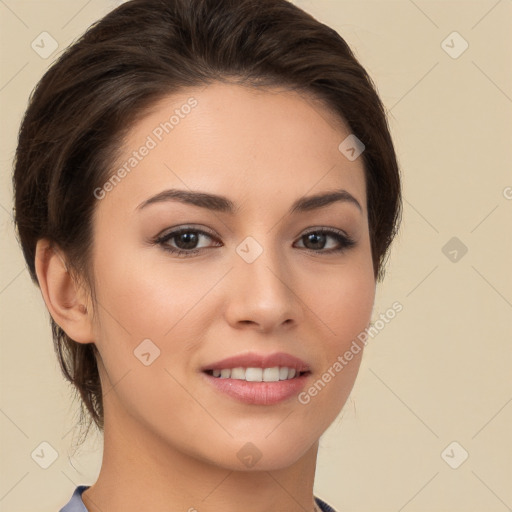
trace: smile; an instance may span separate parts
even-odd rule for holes
[[[287,366],[279,367],[274,367],[263,368],[251,367],[246,368],[240,367],[222,369],[208,370],[205,372],[214,377],[224,379],[231,379],[242,380],[250,382],[276,382],[295,378],[306,372],[297,372],[295,368],[285,367]]]

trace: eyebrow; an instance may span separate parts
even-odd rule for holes
[[[202,192],[177,189],[168,189],[157,194],[142,202],[135,210],[140,210],[150,205],[170,201],[176,201],[232,215],[239,211],[239,207],[232,201],[224,196]],[[301,197],[293,203],[289,210],[289,214],[305,212],[320,208],[322,208],[337,202],[353,204],[362,212],[362,207],[355,197],[343,188],[306,197]]]

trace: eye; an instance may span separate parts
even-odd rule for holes
[[[356,242],[350,237],[342,231],[328,228],[317,228],[301,236],[300,240],[306,245],[306,249],[310,252],[323,254],[338,253],[344,251],[355,245]],[[329,247],[325,250],[329,238],[334,239],[335,241],[334,247]]]
[[[207,232],[196,228],[188,227],[182,227],[178,229],[171,231],[159,236],[155,239],[154,243],[159,244],[164,250],[177,255],[179,257],[183,257],[192,256],[198,253],[203,249],[208,247],[196,247],[198,243],[202,238],[215,239],[215,237]],[[173,246],[170,242],[173,241],[177,247]]]
[[[159,245],[166,251],[180,257],[187,257],[196,255],[206,249],[215,247],[211,245],[197,247],[201,239],[214,240],[219,241],[215,236],[206,231],[192,227],[184,226],[157,236],[153,243]],[[339,253],[348,249],[357,243],[342,231],[329,228],[317,228],[308,232],[300,237],[299,241],[303,243],[305,249],[309,252],[319,254],[324,254]],[[329,238],[334,240],[334,247],[327,247]]]

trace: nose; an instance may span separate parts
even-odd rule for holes
[[[244,257],[242,252],[233,254],[234,267],[229,274],[228,298],[225,314],[228,323],[236,329],[247,328],[254,329],[261,332],[270,332],[279,328],[291,328],[299,322],[302,314],[302,304],[295,290],[292,271],[278,250],[272,250],[263,247],[263,252],[253,261]]]

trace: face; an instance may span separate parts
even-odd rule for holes
[[[274,89],[256,89],[218,83],[204,88],[190,89],[161,101],[130,131],[114,171],[116,177],[95,193],[98,199],[94,219],[93,269],[96,295],[95,342],[101,355],[100,372],[103,386],[106,430],[127,431],[137,439],[231,469],[249,468],[245,455],[261,457],[256,468],[270,470],[289,466],[305,454],[338,415],[352,389],[363,350],[341,365],[340,360],[369,322],[374,301],[375,285],[368,226],[363,158],[350,161],[337,148],[350,133],[339,120],[317,102],[293,92]],[[316,202],[305,199],[338,191],[337,200]]]

